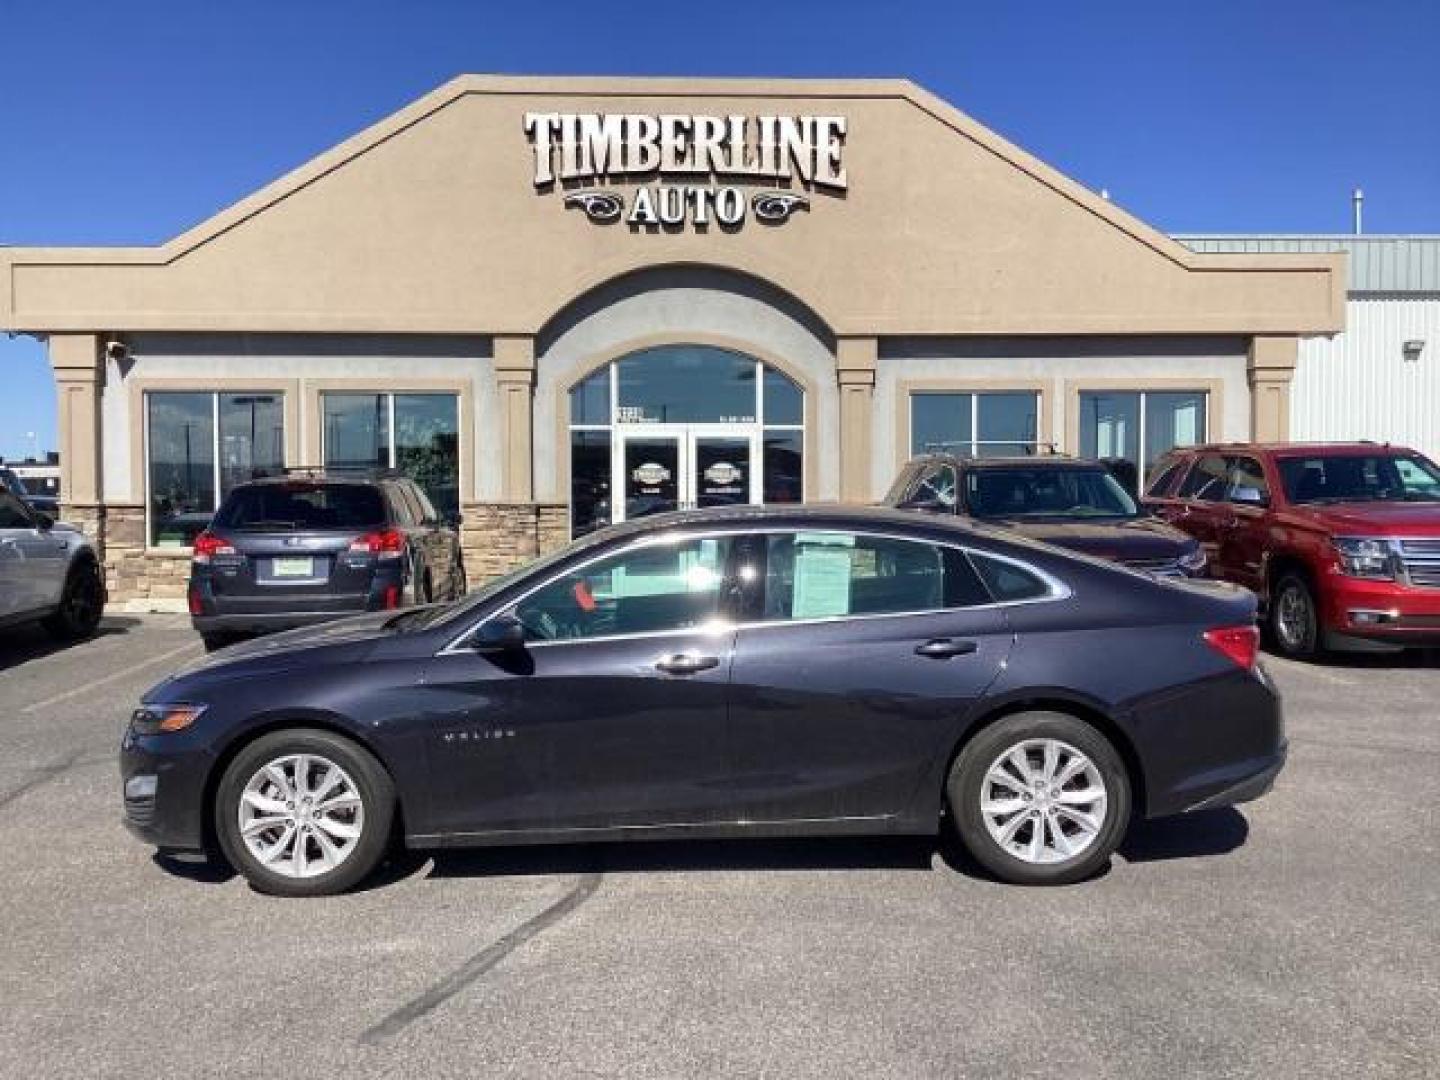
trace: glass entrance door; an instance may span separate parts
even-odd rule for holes
[[[619,474],[615,479],[613,489],[624,494],[615,509],[615,521],[621,521],[679,509],[682,501],[681,464],[681,436],[677,434],[648,434],[623,432],[619,441],[621,452],[615,456]]]
[[[616,522],[673,510],[761,502],[760,476],[756,467],[760,457],[757,437],[751,433],[737,433],[723,425],[633,425],[618,430],[614,457],[613,489],[624,494],[613,515]]]

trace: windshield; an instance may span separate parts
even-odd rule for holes
[[[284,483],[280,484],[260,484],[238,488],[227,499],[215,518],[215,528],[237,531],[258,531],[281,530],[291,531],[368,529],[385,525],[386,516],[381,494],[377,487],[361,484]]]
[[[1138,509],[1133,499],[1110,473],[1103,469],[1037,467],[969,470],[966,479],[968,513],[979,518],[1070,517],[1138,517]]]
[[[1296,505],[1332,502],[1373,501],[1440,502],[1440,471],[1433,463],[1417,455],[1377,454],[1320,454],[1280,458],[1278,464],[1287,498]]]

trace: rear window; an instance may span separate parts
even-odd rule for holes
[[[386,515],[380,492],[376,487],[362,484],[298,484],[264,484],[243,486],[233,491],[217,514],[214,523],[215,528],[243,531],[283,530],[287,531],[364,529],[386,524]]]

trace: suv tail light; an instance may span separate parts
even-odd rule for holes
[[[1204,632],[1203,636],[1206,643],[1244,670],[1253,670],[1257,661],[1259,641],[1259,630],[1252,624],[1212,629]]]
[[[206,530],[197,535],[192,546],[192,557],[194,562],[202,565],[210,563],[214,555],[233,555],[237,553],[235,548],[227,541]]]
[[[349,546],[349,552],[359,554],[372,554],[383,560],[400,558],[405,551],[405,536],[401,531],[394,529],[387,529],[364,534],[354,540]]]

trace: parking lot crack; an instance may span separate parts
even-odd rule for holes
[[[9,791],[0,793],[0,810],[34,789],[57,778],[73,768],[101,762],[109,758],[84,758],[81,751],[76,751],[56,761],[34,769],[32,776]]]
[[[519,947],[570,915],[595,893],[603,877],[599,871],[586,873],[560,898],[472,957],[449,975],[363,1032],[358,1040],[363,1044],[376,1045],[384,1042],[415,1021],[426,1015],[471,985]]]

